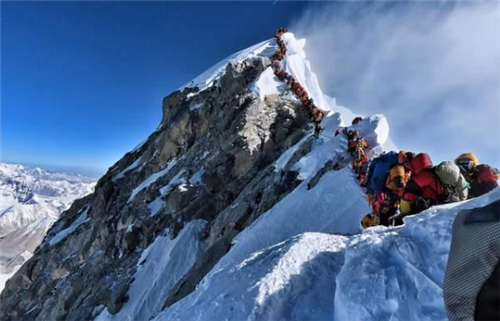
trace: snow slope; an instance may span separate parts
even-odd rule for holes
[[[314,148],[293,167],[303,181],[295,190],[237,236],[231,249],[203,280],[195,291],[157,316],[154,321],[177,320],[426,320],[447,320],[442,294],[442,287],[451,238],[452,221],[460,210],[485,205],[500,198],[500,188],[480,198],[464,202],[434,207],[418,215],[406,218],[404,226],[395,228],[377,227],[362,231],[359,225],[360,218],[369,211],[363,190],[359,187],[349,167],[336,171],[327,172],[313,189],[307,190],[307,183],[328,160],[336,160],[349,157],[345,154],[345,138],[325,133],[316,142]],[[371,139],[372,147],[384,146],[388,137],[388,126],[384,116],[371,116],[354,127]],[[299,146],[295,146],[281,158],[289,158]],[[286,163],[286,159],[278,159],[277,165]]]
[[[33,252],[43,239],[50,226],[58,219],[60,214],[69,207],[74,200],[92,192],[95,184],[94,179],[78,175],[46,171],[40,168],[30,168],[26,166],[0,163],[0,293],[5,283],[26,260],[30,258]]]
[[[199,234],[206,222],[201,220],[197,220],[186,225],[175,239],[170,240],[168,236],[160,236],[143,252],[134,278],[135,280],[131,285],[129,292],[130,296],[128,301],[118,313],[114,315],[110,314],[107,309],[102,311],[95,320],[98,321],[123,321],[146,320],[160,312],[163,305],[171,290],[175,284],[189,269],[194,263],[203,250],[199,243]]]
[[[335,293],[335,278],[342,266],[346,237],[316,233],[305,233],[256,252],[244,260],[226,269],[220,270],[212,276],[210,286],[202,286],[187,300],[175,305],[158,316],[155,320],[298,320],[329,320],[333,315],[333,297]]]
[[[196,291],[159,315],[156,320],[275,320],[301,320],[305,317],[320,320],[333,315],[333,300],[336,284],[332,281],[342,265],[347,237],[333,234],[351,235],[362,232],[359,221],[370,209],[366,203],[364,192],[355,179],[350,167],[326,172],[313,189],[308,189],[308,184],[318,171],[330,161],[345,163],[349,157],[346,151],[346,138],[342,135],[336,136],[325,130],[309,153],[302,157],[292,168],[303,182],[292,192],[239,234],[233,241],[233,247],[217,264],[201,283]],[[371,135],[374,147],[385,143],[387,124],[384,116],[376,116],[363,120],[356,128],[365,134]],[[291,156],[305,141],[303,140],[286,152],[276,163],[278,168],[286,164]],[[332,120],[336,125],[335,114],[324,122],[328,125]],[[295,290],[295,282],[306,288]],[[250,271],[241,269],[252,262]],[[314,302],[323,302],[315,307]],[[312,270],[307,266],[318,266]],[[317,269],[323,272],[318,276]]]
[[[239,244],[251,242],[240,238],[229,254],[235,260],[225,260],[227,264],[217,265],[195,292],[160,314],[154,321],[173,320],[351,320],[447,320],[442,293],[442,287],[451,238],[451,226],[455,217],[460,210],[483,206],[500,198],[500,188],[476,200],[434,207],[418,215],[406,218],[404,226],[396,228],[376,227],[350,237],[320,233],[303,232],[284,241],[270,246],[255,246],[256,250],[250,254]],[[257,223],[270,226],[273,220],[272,216],[268,215]],[[286,230],[293,234],[297,231],[281,225],[273,232]],[[290,214],[290,220],[300,223],[300,219]],[[260,233],[257,238],[264,237]],[[268,239],[274,237],[268,234]]]

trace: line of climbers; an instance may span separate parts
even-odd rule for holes
[[[287,28],[280,28],[276,30],[275,35],[274,34],[278,46],[271,60],[271,66],[276,77],[281,81],[286,83],[294,94],[301,102],[308,112],[314,125],[314,133],[317,138],[322,129],[321,127],[321,123],[325,115],[325,113],[314,104],[314,100],[308,94],[298,81],[295,80],[292,76],[282,69],[280,63],[285,57],[287,50],[284,41],[280,38],[283,34],[288,32]]]
[[[462,154],[456,158],[454,163],[446,160],[434,167],[429,155],[425,153],[397,152],[391,151],[369,160],[366,154],[370,148],[364,138],[360,137],[358,131],[351,130],[346,133],[348,144],[348,151],[352,158],[352,166],[361,184],[367,191],[367,199],[373,211],[363,218],[361,223],[364,228],[377,225],[392,226],[403,224],[402,218],[407,215],[419,213],[435,205],[457,202],[483,195],[497,187],[500,176],[500,170],[485,164],[480,164],[476,156],[470,152]],[[353,125],[358,123],[362,118],[357,118],[353,121]],[[336,135],[341,133],[337,130]]]

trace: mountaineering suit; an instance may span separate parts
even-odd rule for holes
[[[460,169],[462,174],[470,185],[470,189],[469,198],[481,196],[498,187],[498,170],[491,167],[485,164],[478,165],[479,162],[476,156],[472,153],[468,152],[462,154],[456,158],[455,163]]]
[[[442,184],[437,176],[432,172],[432,162],[429,156],[424,153],[419,153],[414,159],[410,161],[410,166],[412,174],[410,179],[404,190],[401,194],[402,200],[403,200],[411,205],[407,208],[410,212],[405,212],[402,207],[401,214],[405,215],[418,213],[440,202],[443,198],[444,192]]]
[[[399,195],[406,186],[411,176],[410,160],[414,157],[411,153],[406,153],[403,151],[398,152],[398,164],[394,165],[389,171],[386,181],[385,186],[390,190]]]
[[[325,116],[325,112],[315,106],[312,98],[310,98],[306,90],[293,77],[280,67],[280,61],[284,59],[287,51],[286,45],[281,38],[282,35],[288,32],[287,28],[278,28],[275,33],[276,42],[278,47],[271,59],[271,66],[275,75],[280,81],[284,81],[290,88],[293,93],[303,106],[308,112],[314,127],[314,136],[317,138],[322,130],[321,123]]]
[[[405,153],[404,151],[400,151],[398,155],[398,163],[396,164],[390,169],[386,179],[385,186],[388,190],[392,191],[393,194],[397,195],[394,212],[388,220],[388,225],[402,225],[403,223],[401,215],[395,215],[399,206],[400,212],[410,212],[405,208],[410,208],[410,203],[406,201],[401,201],[400,197],[403,193],[411,177],[411,170],[409,161],[413,159],[414,155],[413,153]]]
[[[390,226],[389,219],[396,213],[398,206],[399,197],[395,194],[387,191],[383,191],[375,194],[368,194],[367,197],[368,202],[371,206],[374,213],[378,218],[378,225]]]
[[[364,176],[361,180],[361,185],[367,187],[367,201],[373,212],[368,214],[362,219],[362,226],[365,228],[381,224],[387,226],[389,225],[388,220],[397,211],[398,199],[397,195],[390,190],[385,186],[388,172],[394,165],[398,163],[398,154],[392,151],[391,152],[385,153],[373,159],[370,163],[366,163],[362,170]]]
[[[481,320],[500,320],[500,199],[484,207],[459,212],[453,224],[451,245],[445,277],[443,289],[444,300],[450,321]]]
[[[368,158],[365,153],[365,149],[369,149],[369,146],[364,138],[359,137],[359,131],[350,131],[348,134],[348,152],[352,158],[352,166],[355,172],[358,176],[358,181],[363,181],[365,177],[365,173],[364,173],[363,169],[368,161]]]
[[[470,192],[472,197],[478,197],[485,194],[499,186],[498,185],[497,179],[491,167],[485,164],[481,164],[473,168],[470,174],[463,175],[469,182],[471,186]]]

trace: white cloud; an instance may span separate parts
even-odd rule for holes
[[[364,114],[385,113],[390,121],[393,141],[402,148],[429,152],[436,162],[445,159],[452,159],[462,152],[470,150],[476,153],[480,160],[500,166],[500,1],[458,3],[443,2],[397,3],[390,2],[313,4],[291,27],[297,35],[307,37],[306,49],[314,69],[321,81],[324,91],[337,98],[338,102]]]

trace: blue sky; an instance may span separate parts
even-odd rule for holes
[[[339,103],[363,114],[386,113],[391,124],[393,140],[402,148],[429,152],[439,160],[450,159],[463,150],[473,150],[484,161],[500,165],[498,121],[500,77],[489,73],[499,66],[498,33],[485,32],[499,26],[485,23],[498,17],[498,6],[446,5],[442,3],[414,4],[333,3],[262,2],[1,2],[1,34],[0,157],[2,161],[41,165],[50,169],[70,169],[99,175],[152,132],[161,120],[161,99],[223,58],[239,50],[271,37],[276,27],[290,25],[297,34],[308,38],[306,49],[325,92],[336,97]]]
[[[228,55],[272,36],[277,26],[285,25],[300,13],[304,4],[291,2],[286,5],[268,3],[190,2],[1,2],[1,161],[38,164],[47,166],[94,170],[101,173],[151,133],[161,120],[161,99]]]

